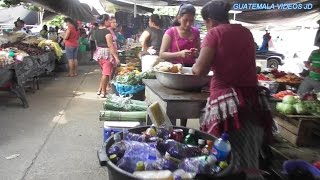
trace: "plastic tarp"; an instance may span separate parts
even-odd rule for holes
[[[320,0],[223,0],[230,3],[233,8],[236,3],[239,8],[239,4],[257,3],[262,4],[268,3],[270,8],[270,4],[293,3],[312,4],[312,9],[289,9],[287,10],[275,8],[271,10],[253,9],[232,9],[234,10],[243,11],[236,15],[236,20],[239,21],[255,24],[267,24],[271,22],[279,24],[287,23],[289,21],[295,21],[303,23],[307,21],[317,21],[320,17]],[[197,6],[202,6],[212,0],[187,0],[189,1],[183,0],[161,0],[168,3],[168,5],[179,5],[183,3],[187,3],[188,2]],[[135,0],[138,2],[144,0]],[[134,0],[127,0],[132,1]]]
[[[25,0],[27,1],[34,4],[42,7],[45,9],[53,12],[62,14],[70,17],[76,20],[80,20],[84,22],[91,22],[95,20],[95,15],[99,15],[99,14],[95,9],[84,3],[80,3],[79,0]]]
[[[14,23],[20,16],[20,19],[24,20],[26,24],[30,25],[34,25],[38,23],[38,13],[34,11],[31,11],[27,9],[22,6],[17,6],[12,8],[2,9],[0,11],[0,24],[10,24],[14,25]],[[15,13],[12,13],[13,12]]]

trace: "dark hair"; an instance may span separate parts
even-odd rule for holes
[[[64,22],[67,22],[73,25],[78,32],[78,26],[76,22],[72,19],[68,17],[64,19]]]
[[[43,29],[47,30],[48,29],[47,25],[43,25]]]
[[[110,17],[108,14],[102,14],[104,15],[100,15],[97,20],[97,23],[101,25],[104,25],[105,21],[107,21],[111,18]]]
[[[161,21],[160,16],[156,14],[152,14],[150,17],[151,22],[152,22],[157,26],[161,26]]]
[[[195,7],[191,4],[182,4],[180,7],[176,17],[174,21],[173,22],[173,26],[180,26],[180,24],[178,20],[178,17],[181,16],[185,15],[186,14],[190,14],[194,16],[195,16],[196,11]]]
[[[230,8],[230,4],[222,1],[212,1],[210,2],[209,2],[205,5],[204,6],[201,11],[202,18],[205,20],[211,19],[222,23],[228,23],[229,21],[229,15],[228,13],[231,7]]]

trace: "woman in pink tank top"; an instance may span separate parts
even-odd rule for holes
[[[197,58],[200,45],[200,34],[199,30],[194,27],[193,26],[195,18],[195,13],[196,11],[194,6],[190,4],[183,4],[180,8],[177,16],[173,26],[166,31],[163,37],[162,43],[159,54],[161,59],[171,62],[175,64],[179,63],[187,67],[191,67],[195,63],[195,59]]]

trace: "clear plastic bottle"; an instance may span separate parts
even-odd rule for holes
[[[201,154],[201,150],[199,147],[195,146],[191,146],[186,144],[180,143],[176,141],[171,139],[166,139],[168,140],[159,140],[157,143],[157,149],[158,149],[160,153],[165,154],[165,152],[167,152],[173,157],[179,159],[184,159],[184,158],[200,156]]]
[[[206,144],[205,145],[205,140],[202,139],[198,139],[198,147],[202,149],[204,148]]]
[[[121,137],[119,133],[115,133],[113,138],[115,143],[109,148],[108,153],[109,156],[113,154],[115,154],[118,158],[122,158],[122,157],[124,154],[126,150],[126,146],[124,142],[121,139]]]
[[[225,161],[228,157],[231,151],[231,146],[229,140],[228,142],[229,136],[227,133],[223,133],[221,137],[214,142],[214,146],[213,153],[216,157],[218,161]]]
[[[180,164],[180,160],[177,159],[172,157],[171,156],[167,151],[166,153],[163,159],[162,158],[161,166],[163,170],[166,170],[175,171],[178,167],[179,162]]]
[[[188,158],[179,164],[179,168],[182,169],[187,172],[195,174],[203,173],[204,174],[209,174],[212,172],[212,168],[214,167],[217,160],[213,155],[208,155],[210,156],[201,156],[192,158]]]

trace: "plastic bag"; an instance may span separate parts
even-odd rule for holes
[[[114,95],[116,94],[111,94],[106,97],[106,101],[103,103],[104,109],[105,110],[124,111],[146,111],[148,107],[146,103],[147,102],[142,101],[134,100],[131,99],[131,96],[127,97],[119,96]]]
[[[161,156],[159,152],[158,152],[156,148],[152,147],[148,144],[135,141],[125,141],[127,148],[127,149],[123,157],[118,161],[117,166],[122,169],[128,172],[133,173],[136,169],[136,163],[140,161],[146,162],[149,160],[149,156],[152,156],[156,158],[156,159],[161,158]]]
[[[145,86],[143,85],[129,85],[121,84],[114,82],[113,84],[115,85],[116,89],[120,96],[121,95],[132,95],[137,93],[145,89]]]

